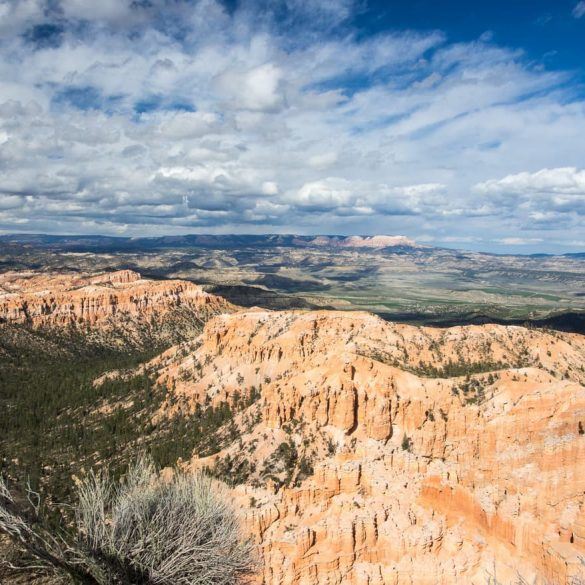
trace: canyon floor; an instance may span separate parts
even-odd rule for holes
[[[278,310],[239,306],[189,281],[147,279],[134,270],[105,271],[6,270],[0,277],[0,470],[12,480],[28,477],[45,496],[61,502],[71,495],[72,477],[107,464],[118,474],[137,452],[148,450],[161,466],[201,469],[229,483],[246,529],[257,544],[262,563],[256,581],[267,585],[402,585],[518,583],[521,578],[530,583],[571,585],[584,577],[585,539],[585,337],[578,333],[495,323],[438,328],[399,323],[367,312],[307,308]]]

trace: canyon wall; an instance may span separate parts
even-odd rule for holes
[[[581,570],[580,556],[585,557],[585,341],[582,336],[491,325],[435,329],[387,323],[369,314],[334,312],[272,312],[255,310],[212,318],[198,340],[166,352],[148,366],[173,393],[158,416],[192,413],[198,405],[238,400],[239,396],[259,392],[260,398],[234,419],[239,431],[224,440],[220,453],[201,459],[196,452],[187,467],[220,470],[239,484],[233,490],[242,507],[246,525],[259,544],[264,567],[258,581],[267,585],[484,584],[495,569],[500,583],[516,583],[517,574],[543,582],[567,585]]]
[[[142,278],[139,273],[129,270],[93,275],[29,273],[6,273],[0,276],[0,323],[37,329],[74,330],[90,337],[110,337],[117,343],[139,343],[141,339],[151,339],[160,338],[161,342],[178,341],[198,332],[209,318],[219,313],[234,310],[234,306],[222,298],[205,292],[200,286],[182,280],[166,280],[156,281]]]
[[[501,584],[516,584],[519,575],[531,582],[569,585],[582,573],[585,544],[585,342],[584,336],[493,325],[437,329],[395,324],[361,312],[242,310],[186,281],[150,281],[129,270],[97,275],[10,273],[0,276],[0,319],[5,327],[51,332],[75,330],[89,340],[105,336],[120,344],[146,339],[150,343],[185,339],[143,366],[166,393],[152,421],[181,416],[187,421],[209,406],[230,405],[234,417],[216,432],[215,447],[178,463],[188,469],[204,468],[233,484],[233,494],[247,531],[256,540],[262,563],[256,582],[266,585],[443,585],[455,583],[483,585],[494,572]]]

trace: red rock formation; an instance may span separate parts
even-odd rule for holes
[[[246,394],[253,386],[261,389],[261,400],[235,419],[243,435],[212,458],[192,460],[193,467],[242,458],[254,465],[248,479],[233,491],[246,510],[246,524],[259,543],[265,565],[258,581],[270,585],[353,585],[485,583],[495,564],[499,581],[509,584],[518,571],[529,580],[536,576],[557,584],[568,584],[579,567],[578,557],[585,554],[585,386],[585,340],[582,336],[491,325],[440,330],[387,323],[369,314],[322,312],[271,312],[255,310],[214,317],[196,342],[165,353],[150,364],[159,369],[159,383],[173,382],[174,394],[159,416],[188,411],[200,403],[233,400],[236,392]],[[287,475],[274,455],[280,443],[294,443],[299,459],[311,461],[315,472],[302,475],[298,466]],[[474,373],[462,377],[465,367]]]
[[[311,240],[299,239],[293,240],[296,245],[301,246],[325,247],[344,248],[382,248],[400,246],[415,247],[419,247],[414,241],[404,236],[398,235],[394,236],[382,235],[374,236],[317,236]]]
[[[201,287],[189,282],[177,280],[154,281],[141,278],[140,274],[130,270],[121,271],[91,276],[9,273],[0,276],[0,312],[0,322],[28,326],[33,328],[70,327],[86,328],[103,333],[116,329],[137,337],[143,328],[169,323],[169,328],[178,328],[189,321],[199,326],[214,314],[235,309],[232,305],[220,297],[204,292]]]

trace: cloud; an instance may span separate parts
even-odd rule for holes
[[[95,21],[116,22],[130,18],[133,12],[138,13],[138,9],[132,10],[132,3],[126,0],[101,0],[99,3],[87,2],[87,0],[62,0],[60,6],[64,16],[71,19]],[[138,8],[141,5],[137,3]]]
[[[492,241],[510,238],[537,239],[543,229],[559,241],[581,241],[583,207],[581,155],[585,124],[585,103],[571,88],[572,76],[528,63],[521,51],[500,47],[488,35],[469,43],[449,43],[441,32],[407,31],[365,34],[353,23],[362,3],[345,0],[241,1],[229,10],[217,0],[104,1],[98,6],[88,0],[0,0],[0,230],[145,234],[194,231],[259,231],[422,234],[436,242],[475,242],[482,232]]]
[[[500,179],[493,179],[476,185],[474,190],[488,199],[487,205],[492,213],[504,214],[518,219],[520,225],[526,228],[536,228],[552,230],[561,228],[578,230],[585,215],[585,170],[580,170],[574,167],[560,167],[562,168],[544,169],[534,172],[524,172],[506,176]]]
[[[278,67],[271,63],[266,63],[242,73],[238,67],[234,67],[218,76],[216,83],[222,93],[226,95],[230,101],[233,108],[263,112],[277,112],[284,106],[284,96],[281,85],[283,73]]]
[[[509,237],[506,238],[498,239],[497,243],[503,244],[507,246],[520,246],[543,242],[541,238],[529,238]]]
[[[580,170],[574,167],[563,167],[565,168],[543,169],[533,173],[525,172],[507,176],[501,179],[487,181],[476,186],[477,190],[484,193],[527,195],[534,193],[574,195],[585,198],[585,170]]]
[[[346,179],[337,177],[329,177],[321,180],[304,184],[297,192],[289,195],[289,203],[293,206],[304,210],[333,212],[345,216],[354,215],[358,216],[375,214],[388,215],[401,215],[424,214],[430,206],[443,201],[446,186],[439,184],[419,184],[394,187],[387,184],[380,184],[363,181],[350,181]]]
[[[498,204],[522,210],[529,213],[532,218],[540,220],[557,218],[555,214],[585,215],[585,170],[580,170],[574,167],[563,167],[565,168],[543,169],[532,173],[526,172],[510,175],[498,180],[490,180],[476,185],[475,190],[483,195],[492,196],[494,201]]]
[[[25,200],[22,196],[12,195],[0,195],[0,210],[7,210],[12,209],[19,208],[23,205]]]
[[[584,16],[585,14],[585,1],[581,0],[581,1],[577,3],[573,9],[572,13],[574,17],[578,19]]]
[[[312,156],[308,158],[308,164],[312,167],[316,169],[322,170],[332,166],[337,162],[338,158],[338,154],[335,152],[326,152],[324,153],[319,153]]]
[[[295,196],[291,197],[292,201],[297,206],[302,209],[321,211],[329,211],[341,208],[356,206],[357,196],[352,190],[348,180],[336,178],[329,178],[324,180],[304,184],[298,191]]]
[[[45,3],[41,0],[3,0],[0,4],[0,37],[11,37],[15,34],[19,34],[25,31],[31,24],[38,23],[42,21],[44,14]]]
[[[210,164],[193,167],[161,167],[153,181],[159,181],[169,186],[173,185],[180,190],[186,193],[201,192],[202,195],[225,194],[235,197],[243,197],[251,194],[264,194],[264,190],[273,191],[275,184],[267,181],[259,183],[257,179],[257,175],[254,170],[225,167]]]
[[[221,122],[218,115],[212,112],[207,112],[200,111],[196,112],[181,112],[161,115],[155,122],[158,126],[160,136],[170,140],[196,139],[208,135],[221,132]]]

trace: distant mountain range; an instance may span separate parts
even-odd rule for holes
[[[58,250],[69,251],[115,251],[152,250],[170,248],[196,247],[209,249],[260,248],[288,247],[292,248],[355,249],[370,249],[374,250],[393,249],[393,251],[424,251],[443,250],[454,253],[458,250],[422,245],[404,235],[383,235],[361,236],[327,235],[306,236],[291,234],[272,234],[250,235],[228,234],[224,235],[202,234],[194,234],[174,236],[142,237],[125,237],[94,235],[7,234],[0,236],[0,244],[11,244],[48,247]],[[585,252],[558,254],[580,260],[585,258]],[[555,254],[530,254],[534,258],[555,256]],[[513,257],[519,254],[505,254]],[[483,253],[489,255],[502,255],[498,254]],[[478,252],[468,252],[474,255]]]
[[[299,247],[332,248],[367,248],[380,249],[394,247],[416,248],[421,247],[414,241],[402,235],[348,236],[332,235],[310,236],[267,234],[269,235],[197,235],[144,237],[80,236],[34,234],[13,234],[0,236],[0,242],[21,244],[54,246],[63,249],[81,248],[146,249],[173,247],[236,248],[243,247]]]

